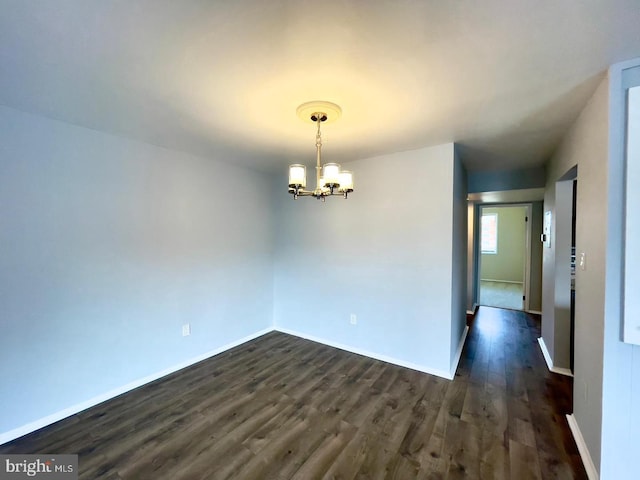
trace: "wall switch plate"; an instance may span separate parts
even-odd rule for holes
[[[543,226],[543,232],[541,236],[541,240],[546,248],[551,248],[551,234],[552,214],[551,210],[544,213]]]
[[[357,324],[357,318],[356,314],[351,314],[350,317],[350,324],[355,325]]]
[[[579,258],[579,266],[582,271],[586,270],[586,254],[585,252],[581,252]]]
[[[182,325],[182,336],[188,336],[191,334],[191,330],[190,323],[188,323]]]

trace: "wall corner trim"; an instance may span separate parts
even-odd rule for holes
[[[550,372],[572,377],[574,376],[570,369],[558,367],[555,367],[549,353],[543,338],[539,336],[538,342],[548,368]]]
[[[569,427],[572,433],[588,476],[589,480],[599,480],[599,474],[594,464],[575,417],[572,413],[566,416]]]
[[[216,355],[273,331],[273,327],[269,327],[222,346],[213,350],[175,365],[163,370],[133,381],[125,385],[121,386],[52,414],[6,432],[0,432],[0,445],[21,437],[42,428],[120,395],[170,374]]]
[[[467,325],[464,330],[462,335],[453,361],[450,368],[450,379],[454,378],[459,363],[469,330],[469,326]]]
[[[401,360],[362,349],[347,345],[331,341],[318,337],[312,335],[308,335],[297,331],[284,328],[276,327],[275,330],[284,333],[342,350],[403,367],[444,378],[449,380],[453,380],[453,375],[449,372],[442,370]]]

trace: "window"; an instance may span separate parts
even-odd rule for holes
[[[488,213],[481,216],[481,253],[486,254],[497,254],[498,213]]]

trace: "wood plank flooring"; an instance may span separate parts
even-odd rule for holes
[[[521,312],[481,307],[472,324],[454,382],[378,361],[280,333],[272,333],[104,403],[0,447],[0,453],[79,453],[81,479],[264,479],[273,480],[296,479],[587,479],[564,415],[571,412],[571,379],[548,372],[538,347],[539,319]]]

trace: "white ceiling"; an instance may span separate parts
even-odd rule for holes
[[[323,1],[99,0],[0,0],[0,104],[183,151],[271,170],[294,162],[314,163],[314,127],[297,119],[295,109],[302,102],[319,99],[335,102],[343,107],[342,119],[325,127],[325,159],[344,161],[454,141],[460,143],[464,162],[473,170],[541,166],[588,99],[608,65],[640,55],[640,0],[527,0]]]

